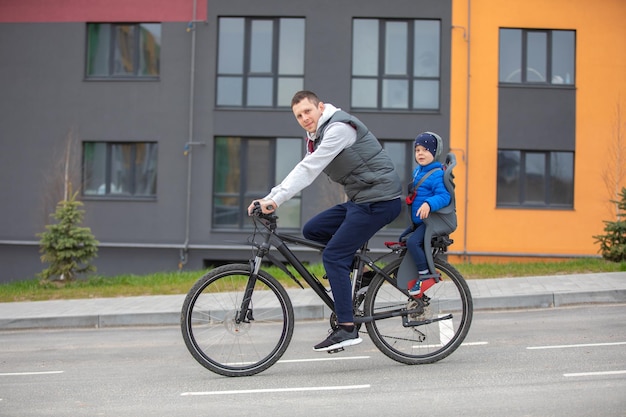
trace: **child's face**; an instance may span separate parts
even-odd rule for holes
[[[433,162],[434,161],[434,157],[431,152],[427,150],[424,146],[418,144],[415,148],[415,159],[417,163],[421,166],[424,166],[429,164]]]

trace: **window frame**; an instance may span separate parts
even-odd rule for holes
[[[304,53],[306,42],[306,19],[302,17],[268,16],[219,16],[218,19],[215,88],[215,105],[217,109],[281,109],[290,108],[290,102],[283,105],[279,104],[280,92],[280,80],[285,79],[301,80],[301,90],[304,85],[305,60]],[[222,34],[221,29],[222,19],[243,19],[243,46],[242,67],[240,73],[226,72],[220,72],[220,51]],[[281,49],[281,24],[282,20],[301,20],[303,35],[302,56],[302,74],[287,73],[281,73],[280,57]],[[253,23],[267,21],[272,22],[272,37],[271,41],[272,49],[270,60],[271,68],[269,72],[253,71],[251,67],[252,62]],[[249,98],[250,81],[256,78],[272,78],[272,91],[271,104],[266,105],[258,104],[249,104]],[[238,104],[226,104],[220,103],[220,81],[227,79],[241,80],[241,96]]]
[[[518,149],[508,149],[500,148],[498,151],[498,161],[500,158],[500,152],[519,152],[519,171],[517,177],[517,202],[503,202],[499,200],[501,172],[499,161],[497,169],[496,200],[496,208],[500,209],[507,208],[513,208],[526,209],[530,208],[543,209],[574,209],[575,195],[574,196],[575,188],[574,180],[575,172],[575,151],[561,151]],[[554,186],[557,178],[553,175],[552,164],[552,155],[558,153],[571,154],[572,163],[571,178],[571,203],[556,203],[552,201]],[[544,177],[543,203],[535,201],[526,201],[527,193],[528,173],[526,167],[527,158],[529,154],[542,154],[544,158]]]
[[[289,166],[289,171],[300,161],[304,150],[304,141],[299,137],[258,137],[221,135],[214,138],[213,164],[214,168],[211,201],[211,217],[210,221],[212,230],[217,231],[236,231],[249,230],[254,226],[249,217],[243,215],[251,201],[265,197],[271,188],[280,182],[284,178],[277,178],[278,173],[277,164],[279,159],[278,142],[285,139],[296,141],[299,145],[300,153]],[[218,142],[221,138],[232,139],[237,139],[241,141],[238,153],[239,157],[237,165],[240,169],[238,181],[238,189],[236,193],[224,191],[216,192],[217,187],[215,183],[218,180],[216,158],[224,156],[217,150]],[[283,230],[300,230],[302,223],[302,193],[300,192],[282,205],[283,218]],[[238,200],[235,210],[238,214],[237,223],[220,224],[216,222],[217,209],[216,198],[234,198]],[[257,160],[253,161],[248,160],[249,153],[247,150],[251,143],[260,140],[269,141],[268,153],[270,160],[266,161]],[[267,182],[266,189],[259,191],[249,190],[248,183],[251,168],[267,175]],[[289,226],[286,222],[285,210],[290,206],[295,204],[297,201],[299,209],[297,226]]]
[[[404,172],[401,172],[395,162],[392,155],[389,155],[393,162],[400,178],[402,185],[402,192],[403,198],[407,195],[409,184],[412,184],[413,178],[413,172],[418,164],[415,160],[414,140],[398,139],[378,139],[385,150],[388,144],[396,144],[403,145],[404,149]],[[392,222],[384,227],[383,230],[392,231],[404,230],[410,223],[410,219],[408,216],[408,208],[403,203],[403,208],[401,214]]]
[[[437,18],[431,19],[409,18],[402,19],[394,18],[353,18],[352,22],[351,71],[350,77],[351,105],[352,110],[367,111],[425,113],[437,113],[441,112],[442,76],[442,20]],[[354,34],[355,24],[357,20],[373,20],[378,22],[378,58],[377,75],[355,75],[355,38]],[[437,76],[421,76],[415,75],[415,55],[416,49],[415,28],[416,22],[438,22],[438,35]],[[385,64],[387,39],[386,23],[404,22],[407,24],[406,41],[406,74],[385,74]],[[385,94],[384,84],[389,81],[397,81],[406,79],[408,94],[406,107],[384,106]],[[437,82],[436,107],[417,107],[415,101],[415,83],[421,81],[433,81]],[[355,103],[355,89],[354,82],[358,80],[374,80],[376,84],[376,105],[367,107]]]
[[[162,22],[87,22],[86,26],[85,77],[86,81],[96,80],[100,81],[104,80],[113,81],[128,80],[137,81],[141,80],[146,81],[156,81],[160,80],[161,70],[160,59],[161,53],[161,41],[156,44],[158,49],[157,64],[157,75],[145,75],[138,73],[141,69],[142,38],[141,33],[142,25],[159,25],[159,32],[162,33]],[[90,48],[90,25],[104,26],[106,25],[110,26],[110,32],[108,38],[107,74],[90,74],[90,59],[91,55]],[[115,74],[115,53],[116,29],[123,26],[132,26],[135,34],[133,41],[133,51],[132,56],[133,68],[134,74]]]
[[[94,141],[86,140],[82,142],[81,194],[84,199],[111,200],[156,200],[158,192],[158,141],[152,141],[133,142],[115,141]],[[111,193],[111,187],[113,172],[113,146],[130,146],[131,150],[130,161],[137,161],[137,145],[151,145],[155,146],[155,181],[154,194],[144,195],[135,194],[138,174],[137,173],[137,164],[133,163],[129,165],[129,173],[131,188],[128,193]],[[87,172],[85,153],[86,149],[85,144],[102,144],[106,146],[105,151],[104,194],[86,192],[86,185],[88,181],[86,177]]]
[[[508,31],[512,33],[517,30],[520,35],[521,41],[519,46],[521,55],[519,58],[520,68],[516,69],[520,72],[520,81],[507,81],[515,71],[511,72],[507,77],[503,77],[499,69],[498,80],[499,84],[503,86],[523,86],[561,88],[575,88],[576,82],[576,31],[565,29],[534,29],[503,27],[499,27],[499,68],[503,66],[502,41],[503,35],[503,31]],[[572,69],[571,82],[564,78],[561,82],[555,82],[555,77],[553,65],[555,56],[554,47],[554,35],[558,32],[566,33],[570,31],[573,36],[571,71]],[[534,69],[528,65],[529,56],[533,51],[529,50],[529,37],[536,34],[545,34],[546,38],[545,45],[545,57],[544,55],[546,73],[543,81],[529,80],[529,69]]]

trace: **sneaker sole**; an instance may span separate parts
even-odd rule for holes
[[[314,351],[326,351],[333,350],[349,346],[351,346],[359,344],[364,340],[360,337],[358,338],[346,340],[342,342],[334,344],[330,346],[321,348],[313,348]]]

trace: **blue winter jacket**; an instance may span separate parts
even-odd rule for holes
[[[412,221],[416,226],[422,223],[422,219],[417,217],[417,211],[424,202],[428,203],[431,209],[431,213],[441,209],[449,204],[451,200],[450,194],[446,188],[443,179],[444,172],[441,162],[435,161],[425,166],[418,166],[413,173],[413,187],[415,187],[422,177],[430,170],[440,168],[427,177],[425,181],[420,184],[415,198],[411,205],[411,217]]]

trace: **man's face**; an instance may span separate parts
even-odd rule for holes
[[[318,122],[324,110],[324,103],[320,101],[318,105],[316,105],[307,98],[302,100],[296,104],[292,106],[292,110],[300,126],[306,131],[312,133],[316,133]]]

